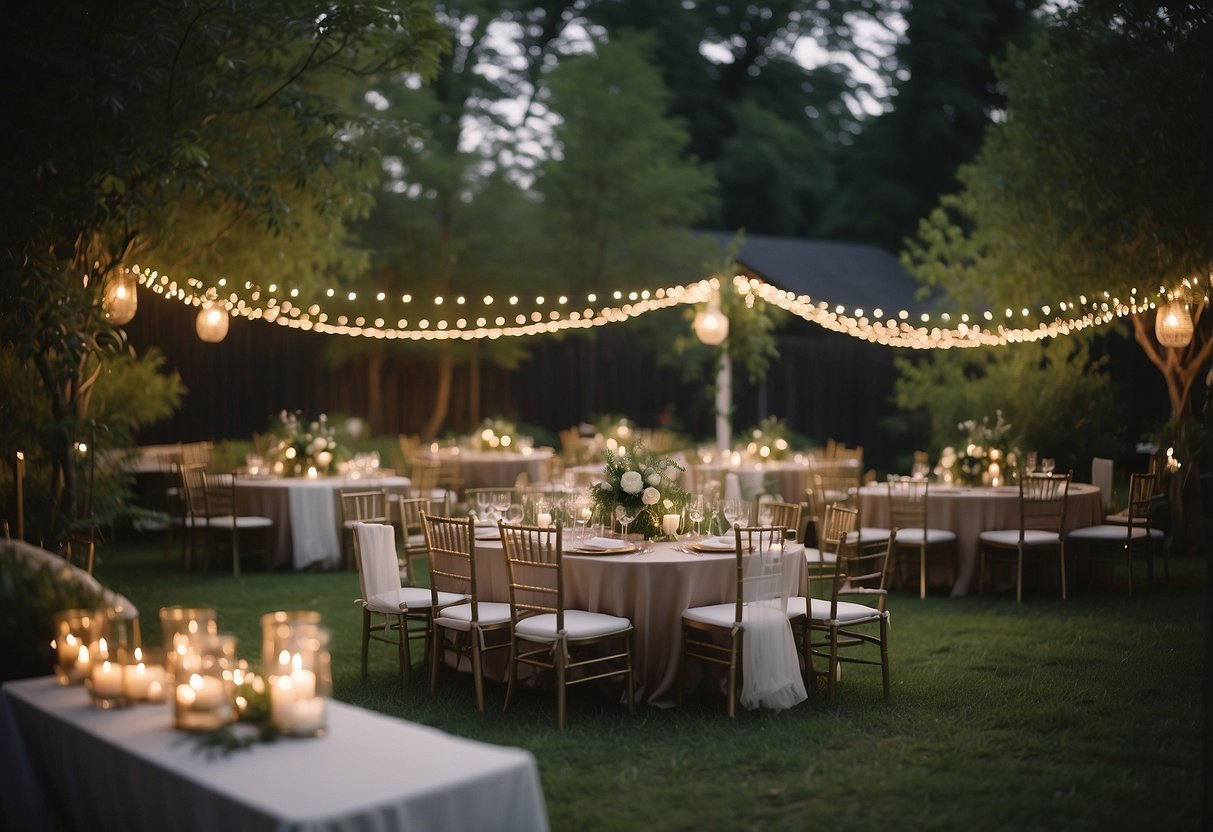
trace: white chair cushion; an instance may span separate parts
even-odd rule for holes
[[[856,603],[839,601],[837,612],[839,624],[848,625],[879,620],[883,614],[876,608]],[[815,621],[828,621],[831,611],[831,601],[813,598],[811,602],[810,618]]]
[[[920,545],[924,543],[924,529],[920,528],[909,527],[897,529],[896,540],[897,544],[914,545]],[[932,545],[955,541],[957,536],[953,531],[944,529],[929,528],[925,530],[925,541],[926,545]]]
[[[736,603],[725,603],[689,608],[685,610],[682,615],[683,619],[725,628],[732,627],[736,619]]]
[[[846,539],[848,543],[855,543],[858,539],[866,543],[873,542],[887,541],[891,533],[890,529],[875,527],[862,527],[857,531],[849,532]]]
[[[593,638],[623,632],[632,626],[629,619],[606,614],[577,610],[565,610],[564,616],[566,632],[570,640]],[[555,614],[540,614],[520,620],[515,628],[516,634],[529,640],[541,642],[555,641],[557,637]]]
[[[471,626],[471,612],[472,608],[470,602],[449,607],[443,608],[435,618],[435,623],[450,629],[465,631],[469,630]],[[509,622],[511,618],[509,604],[500,602],[486,602],[482,601],[477,604],[478,619],[481,625],[495,625]]]
[[[1014,529],[982,532],[979,537],[982,542],[1011,547],[1017,547],[1019,539],[1019,529]],[[1061,541],[1057,533],[1041,530],[1028,529],[1024,531],[1024,546],[1056,545]]]
[[[1108,524],[1100,524],[1072,530],[1067,536],[1068,539],[1075,540],[1098,541],[1123,541],[1130,536],[1134,539],[1145,538],[1147,533],[1145,528],[1134,528],[1130,531],[1127,526]]]
[[[823,554],[819,549],[806,547],[804,550],[804,556],[807,564],[811,566],[816,565],[834,565],[837,561],[837,555],[828,552]]]
[[[373,596],[364,603],[371,611],[393,614],[400,614],[402,605],[412,610],[430,609],[432,605],[431,591],[425,588],[415,587],[400,587],[399,589],[391,590]],[[438,601],[440,605],[453,604],[466,600],[467,596],[454,593],[438,592]]]
[[[214,528],[233,529],[252,529],[269,528],[274,525],[274,521],[269,517],[257,516],[215,516],[209,518],[209,525]]]
[[[427,543],[424,534],[413,534],[406,537],[405,545],[411,548],[417,547],[422,548],[426,547]]]

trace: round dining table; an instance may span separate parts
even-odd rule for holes
[[[457,448],[434,451],[428,450],[421,454],[422,458],[435,460],[458,459],[460,484],[461,489],[476,488],[514,488],[519,474],[526,473],[529,482],[540,482],[545,479],[554,451],[545,448],[525,449],[518,451],[473,451]]]
[[[342,553],[340,492],[344,490],[362,490],[385,489],[391,494],[405,495],[409,494],[410,480],[406,477],[385,475],[365,477],[266,477],[244,476],[236,478],[235,508],[240,514],[270,517],[275,523],[272,565],[276,568],[305,569],[316,566],[335,566],[341,563]]]
[[[976,593],[979,564],[979,540],[981,532],[1019,528],[1019,490],[1017,486],[962,486],[947,484],[932,484],[929,489],[927,523],[932,528],[948,529],[956,533],[958,561],[957,579],[951,591],[952,597]],[[1065,514],[1062,532],[1063,536],[1074,529],[1099,524],[1103,517],[1103,501],[1099,487],[1089,484],[1071,482],[1068,488]],[[859,489],[859,507],[863,526],[887,527],[891,518],[888,484],[870,484]]]
[[[731,552],[695,553],[684,551],[685,543],[648,542],[641,553],[588,555],[568,553],[564,554],[566,607],[629,617],[634,627],[633,666],[636,701],[659,707],[671,707],[676,703],[682,612],[690,607],[736,600],[736,555]],[[509,601],[508,573],[501,542],[489,529],[481,529],[475,542],[478,588],[481,600]],[[692,690],[704,676],[702,665],[695,661],[688,666],[687,687]],[[486,661],[486,673],[504,679],[504,651],[492,651],[500,655],[493,665]],[[565,539],[565,549],[576,547],[575,541]]]

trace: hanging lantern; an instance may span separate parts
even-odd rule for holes
[[[729,319],[720,311],[717,299],[712,299],[706,309],[697,313],[693,321],[693,328],[699,340],[706,345],[717,346],[724,342],[728,335],[729,329]]]
[[[229,322],[229,316],[223,307],[211,302],[204,304],[198,314],[196,321],[196,331],[199,338],[203,341],[209,343],[217,343],[223,341],[228,332]]]
[[[102,300],[102,304],[108,321],[117,326],[124,325],[134,318],[137,308],[137,283],[134,273],[121,268],[116,274],[110,276],[106,283]]]
[[[1192,340],[1194,331],[1194,324],[1187,305],[1182,299],[1172,299],[1165,303],[1160,305],[1156,313],[1155,332],[1159,343],[1165,347],[1180,348],[1187,346]]]

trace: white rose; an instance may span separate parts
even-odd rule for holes
[[[656,486],[660,483],[661,479],[660,473],[654,471],[649,473],[646,480],[649,486]]]
[[[639,472],[633,471],[627,471],[620,477],[620,486],[625,493],[632,494],[640,493],[644,486],[643,478]]]
[[[644,504],[649,506],[657,504],[661,497],[660,493],[655,487],[646,487],[642,494],[642,501]]]

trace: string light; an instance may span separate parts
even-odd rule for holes
[[[587,329],[621,322],[662,309],[707,302],[722,285],[716,277],[678,286],[633,291],[613,290],[614,305],[598,306],[598,294],[588,292],[583,303],[567,295],[556,297],[554,306],[545,309],[545,296],[535,296],[530,314],[523,311],[531,304],[521,295],[508,295],[507,305],[520,308],[510,317],[486,313],[475,317],[462,314],[454,321],[421,319],[413,327],[401,316],[394,327],[384,325],[387,317],[377,312],[370,327],[364,318],[332,313],[314,301],[305,307],[272,297],[279,287],[273,286],[263,304],[259,286],[245,282],[248,301],[232,293],[225,298],[199,280],[189,279],[184,287],[157,272],[131,267],[140,284],[163,297],[193,306],[208,304],[225,309],[231,315],[321,333],[394,340],[472,340],[527,336],[577,329]],[[876,307],[869,318],[861,307],[848,312],[847,307],[780,289],[759,278],[734,276],[733,288],[751,307],[756,298],[829,330],[887,346],[915,349],[947,349],[1024,343],[1059,337],[1108,323],[1125,316],[1154,310],[1169,297],[1165,286],[1153,291],[1130,290],[1127,302],[1107,291],[1097,292],[1099,302],[1081,295],[1077,304],[1071,300],[1041,305],[1037,323],[1031,325],[1032,309],[1004,307],[1005,320],[1018,316],[1027,320],[1024,326],[994,323],[995,313],[989,309],[974,313],[919,313],[917,326],[906,309],[891,313]],[[1183,282],[1194,297],[1202,292],[1194,279]],[[474,306],[475,298],[456,297],[456,306]],[[444,307],[444,298],[436,295],[431,302],[439,313]],[[481,306],[492,307],[497,303],[492,295],[484,295]],[[413,294],[402,294],[401,303],[413,303]],[[1209,285],[1202,290],[1205,304],[1209,299]],[[332,299],[336,292],[330,287],[323,294]],[[385,292],[375,296],[381,304],[387,300]],[[356,292],[347,292],[350,300],[356,299]]]

